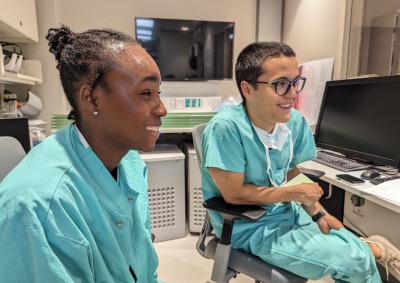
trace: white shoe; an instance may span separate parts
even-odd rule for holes
[[[385,238],[377,235],[374,235],[367,238],[362,238],[363,241],[367,243],[375,243],[380,249],[382,254],[381,258],[376,260],[378,262],[382,264],[386,268],[387,278],[388,281],[389,277],[389,271],[396,279],[400,280],[400,251],[391,243]]]

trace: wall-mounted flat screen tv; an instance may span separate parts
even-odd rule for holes
[[[180,81],[184,81],[219,80],[232,79],[233,67],[234,22],[223,22],[151,18],[135,17],[136,30],[135,30],[136,38],[153,58],[159,66],[161,74],[163,80]]]

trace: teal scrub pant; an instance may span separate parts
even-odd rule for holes
[[[261,225],[255,222],[256,228],[237,233],[232,236],[232,246],[237,249],[242,249],[259,257],[269,263],[306,278],[316,280],[329,275],[337,282],[366,283],[382,283],[374,257],[368,245],[359,239],[355,235],[343,228],[337,231],[332,229],[328,235],[321,233],[318,226],[303,209],[293,202],[287,204],[293,213],[286,213],[277,219],[275,211],[269,221],[267,217]],[[286,207],[285,212],[289,212]]]

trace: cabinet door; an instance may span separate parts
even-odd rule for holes
[[[4,41],[17,42],[38,42],[38,31],[35,0],[0,0],[0,39]]]

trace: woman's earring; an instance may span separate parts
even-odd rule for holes
[[[95,110],[93,113],[94,116],[96,116],[100,113],[99,112]]]

